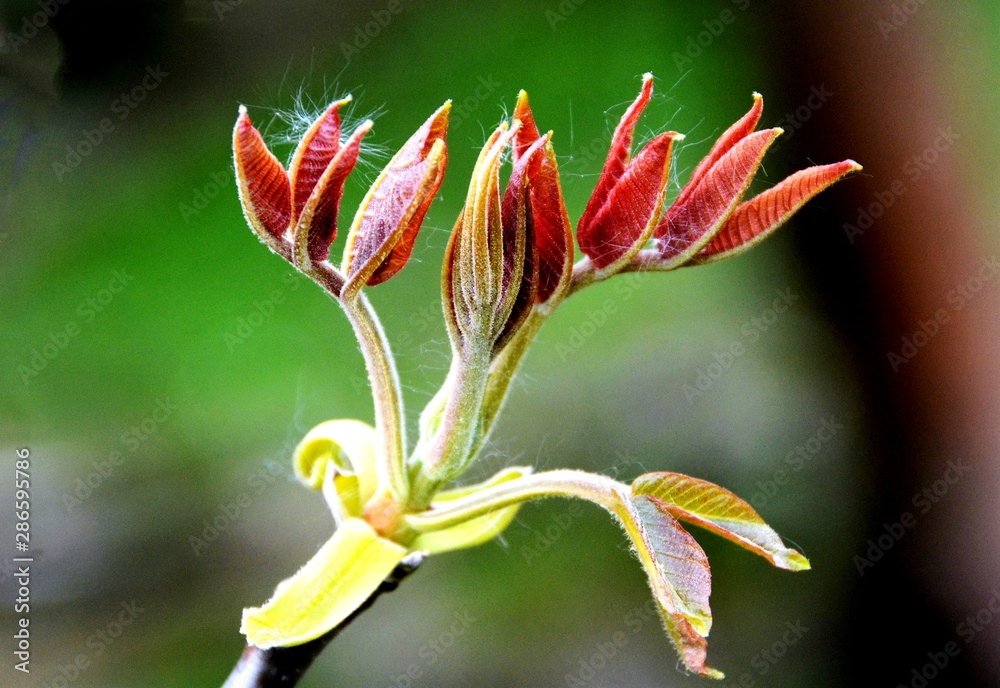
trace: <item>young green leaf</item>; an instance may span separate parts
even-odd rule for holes
[[[810,569],[810,565],[807,559],[797,551],[786,547],[776,532],[767,525],[750,505],[728,490],[709,482],[677,473],[665,472],[656,472],[639,476],[632,484],[632,494],[646,497],[677,518],[701,526],[766,558],[777,567],[794,571]]]
[[[338,625],[367,600],[382,582],[407,555],[407,549],[381,537],[362,519],[349,519],[340,526],[332,537],[295,575],[279,583],[273,597],[262,608],[245,608],[241,630],[250,644],[264,649],[277,646],[295,646],[317,638]]]
[[[618,494],[620,504],[613,510],[628,534],[646,572],[667,633],[686,667],[697,674],[712,678],[724,678],[722,673],[707,666],[707,645],[705,638],[710,631],[712,620],[709,604],[711,577],[707,558],[699,545],[661,505],[643,495],[631,497],[625,494]]]
[[[360,421],[349,419],[338,419],[324,422],[311,429],[295,448],[293,455],[293,464],[296,475],[303,484],[315,490],[323,489],[329,464],[333,463],[341,474],[352,473],[358,476],[361,505],[365,504],[375,494],[377,487],[375,448],[376,436],[374,428]]]
[[[461,524],[450,528],[422,533],[409,545],[412,551],[426,551],[431,554],[471,547],[487,542],[501,533],[514,519],[520,506],[516,504],[511,506],[501,507],[482,516],[468,520]],[[531,467],[511,467],[501,471],[485,482],[471,486],[444,491],[437,495],[431,505],[431,509],[445,507],[450,503],[503,483],[531,474]]]

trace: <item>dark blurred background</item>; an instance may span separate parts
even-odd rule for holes
[[[733,686],[1000,686],[1000,553],[998,213],[1000,3],[994,2],[598,2],[293,2],[263,1],[111,2],[5,1],[0,12],[0,505],[0,624],[13,650],[13,466],[17,447],[32,450],[32,672],[24,677],[6,649],[2,686],[219,686],[241,651],[240,610],[261,602],[330,535],[332,524],[322,499],[290,480],[289,450],[313,424],[332,417],[373,417],[363,366],[347,324],[333,302],[257,243],[242,219],[232,175],[230,132],[241,102],[285,159],[304,118],[344,92],[355,95],[353,119],[378,114],[370,150],[344,195],[343,227],[386,158],[444,99],[453,98],[449,170],[407,270],[371,294],[397,352],[412,421],[445,376],[448,348],[440,313],[439,262],[479,147],[524,87],[542,129],[553,129],[571,218],[582,212],[615,124],[648,70],[656,74],[656,97],[640,124],[643,140],[670,127],[689,135],[675,158],[673,194],[720,132],[750,107],[752,90],[765,94],[763,125],[786,128],[755,188],[762,188],[809,164],[855,158],[866,170],[818,197],[772,240],[731,262],[601,286],[574,297],[542,332],[504,414],[495,449],[472,470],[476,478],[513,463],[586,468],[627,479],[647,470],[678,470],[720,483],[751,501],[773,526],[812,559],[813,571],[792,576],[708,534],[697,533],[713,565],[715,619],[708,657]],[[334,642],[303,682],[303,686],[707,686],[676,671],[676,657],[648,609],[649,590],[617,527],[597,508],[557,501],[525,507],[500,542],[435,558]],[[792,302],[784,313],[770,311],[779,293]],[[736,342],[746,353],[714,366]],[[628,641],[611,652],[607,645],[619,631]]]

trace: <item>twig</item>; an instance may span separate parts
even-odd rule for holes
[[[296,646],[261,649],[251,645],[247,647],[222,688],[269,688],[276,687],[289,688],[296,685],[309,667],[330,641],[336,637],[356,618],[370,608],[380,595],[395,590],[402,581],[416,570],[426,557],[424,553],[417,552],[406,557],[380,585],[366,601],[340,624],[319,638]]]

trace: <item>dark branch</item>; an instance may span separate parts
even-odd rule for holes
[[[395,590],[401,582],[418,568],[425,558],[424,553],[414,553],[405,558],[366,601],[340,624],[319,638],[300,645],[289,647],[277,647],[264,650],[253,646],[248,646],[222,688],[271,688],[276,687],[289,688],[296,685],[305,672],[326,646],[330,642],[355,619],[371,607],[380,595]]]

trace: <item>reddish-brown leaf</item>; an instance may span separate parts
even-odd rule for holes
[[[528,203],[537,252],[538,280],[536,299],[538,303],[545,303],[569,276],[572,270],[573,248],[572,229],[563,199],[556,157],[550,139],[545,145],[543,155],[534,156],[529,174],[529,194]],[[525,92],[521,91],[514,116],[522,125],[515,138],[515,159],[519,159],[540,136]]]
[[[369,120],[360,125],[332,159],[316,184],[302,211],[294,232],[295,250],[300,254],[306,250],[311,261],[322,261],[328,258],[330,245],[336,236],[338,212],[346,179],[353,170],[357,161],[363,137],[369,132],[373,123]]]
[[[793,174],[774,187],[739,205],[725,225],[705,247],[695,257],[694,262],[701,263],[722,260],[752,247],[775,231],[806,203],[822,191],[851,172],[861,170],[861,166],[852,160],[848,160],[834,164],[811,167]]]
[[[293,156],[289,171],[293,195],[293,223],[297,221],[315,186],[340,148],[340,138],[341,132],[339,108],[350,101],[349,97],[332,103],[324,113],[318,117],[301,139]]]
[[[245,107],[241,106],[234,132],[234,158],[241,201],[247,221],[260,236],[269,236],[280,240],[289,227],[291,216],[291,197],[289,180],[282,165],[266,146],[259,131],[252,124]]]
[[[629,162],[633,135],[638,119],[649,101],[652,93],[653,79],[652,74],[644,74],[643,85],[639,95],[624,114],[613,135],[608,156],[601,175],[577,227],[578,236],[588,232],[591,223],[606,204],[613,189],[625,171]]]
[[[693,191],[701,180],[722,156],[728,152],[739,142],[755,130],[762,113],[763,102],[761,94],[753,93],[754,102],[750,111],[723,133],[716,142],[708,154],[697,165],[688,182],[682,190],[675,202],[675,205],[682,204]]]
[[[503,324],[494,346],[494,351],[499,351],[528,315],[535,302],[538,286],[538,264],[537,260],[535,222],[529,200],[531,182],[529,170],[537,168],[532,162],[543,155],[542,149],[548,144],[549,139],[547,135],[536,140],[515,162],[501,206],[501,219],[503,230],[503,281],[501,297],[497,307],[497,322]]]
[[[661,257],[666,262],[683,264],[702,248],[726,222],[747,190],[767,149],[781,130],[770,129],[753,133],[740,140],[718,159],[682,203],[676,203],[667,210],[655,232]]]
[[[668,180],[668,172],[673,141],[678,137],[674,131],[655,137],[628,165],[609,195],[607,201],[594,218],[592,222],[578,232],[578,240],[582,250],[598,268],[603,268],[617,261],[627,253],[639,249],[648,240],[652,226],[659,220],[663,201],[663,192]]]
[[[430,117],[395,155],[372,186],[359,208],[350,232],[344,255],[343,269],[350,279],[373,285],[386,281],[403,268],[410,256],[420,227],[430,205],[442,182],[447,160],[445,140],[450,109],[450,100]]]

